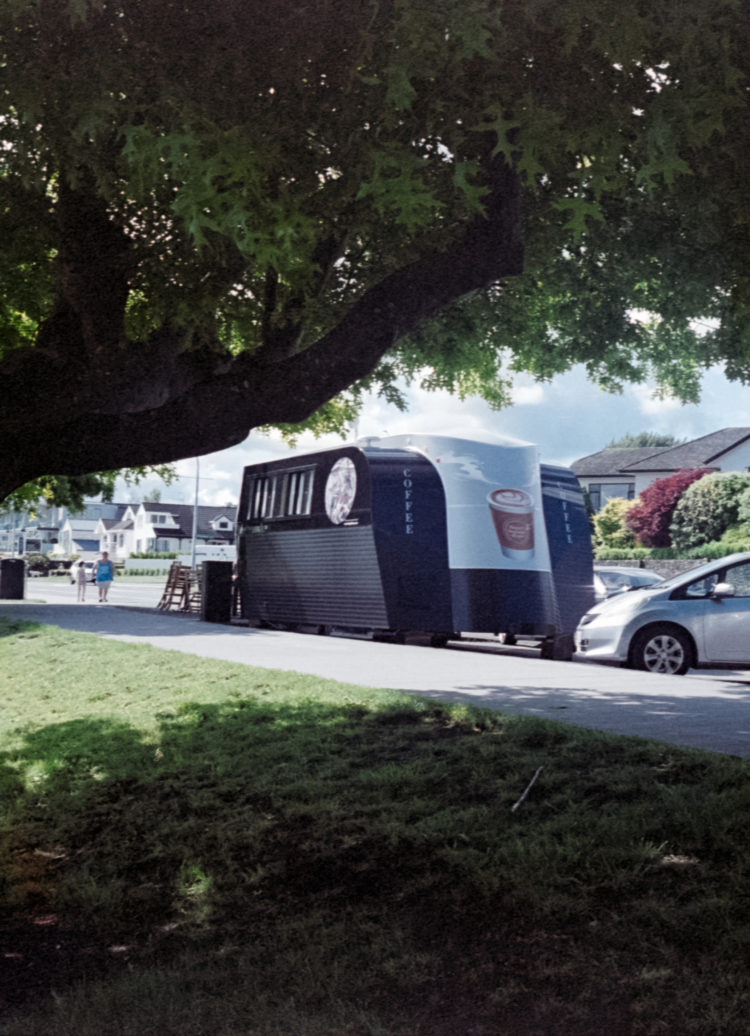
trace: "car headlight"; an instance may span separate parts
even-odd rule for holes
[[[598,617],[599,613],[598,611],[589,611],[583,615],[579,622],[579,627],[587,625],[593,621]]]

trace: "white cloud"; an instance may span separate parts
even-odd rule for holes
[[[645,415],[659,415],[673,411],[680,410],[683,405],[679,400],[669,396],[660,398],[656,395],[653,389],[642,385],[637,385],[632,387],[632,392],[639,405],[641,413]]]
[[[542,404],[545,399],[545,395],[544,386],[538,382],[524,385],[514,385],[512,392],[512,401],[514,406],[537,406]]]

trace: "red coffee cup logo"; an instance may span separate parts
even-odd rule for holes
[[[491,492],[487,497],[497,537],[502,550],[506,556],[516,558],[527,558],[534,555],[534,510],[532,497],[526,491],[516,488],[501,488]]]

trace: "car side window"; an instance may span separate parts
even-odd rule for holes
[[[737,597],[750,597],[750,563],[745,562],[737,565],[727,570],[725,581],[734,587],[734,595]]]
[[[685,586],[679,596],[691,599],[700,598],[705,598],[711,595],[714,587],[718,581],[718,573],[714,573]]]

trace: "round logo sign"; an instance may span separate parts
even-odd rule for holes
[[[355,499],[357,482],[355,465],[350,458],[344,457],[335,462],[327,478],[325,489],[325,507],[327,515],[333,524],[341,524],[350,514]]]

